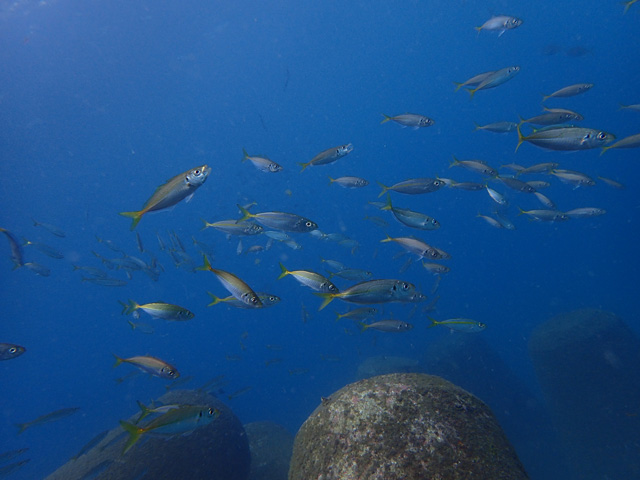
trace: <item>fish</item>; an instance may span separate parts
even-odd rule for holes
[[[495,73],[495,71],[487,71],[489,72],[484,72],[480,74],[476,75],[461,83],[453,82],[456,86],[455,92],[456,91],[463,87],[474,87],[478,85],[491,75]]]
[[[520,118],[520,124],[526,123],[530,124],[547,126],[565,123],[571,121],[582,121],[585,117],[575,112],[571,112],[563,110],[558,111],[548,111],[545,113],[526,119]]]
[[[80,410],[80,407],[71,407],[69,408],[65,408],[48,413],[28,422],[16,424],[19,429],[18,434],[22,433],[29,428],[35,426],[44,424],[50,422],[56,421],[69,416],[75,413]]]
[[[624,9],[623,14],[626,14],[630,7],[638,1],[639,0],[630,0],[626,1],[623,1]]]
[[[270,173],[276,173],[282,171],[283,167],[275,162],[272,161],[266,157],[250,156],[243,147],[243,156],[242,161],[244,162],[248,160],[259,170],[263,172]]]
[[[525,182],[536,190],[536,191],[542,189],[550,187],[550,183],[545,181],[527,181],[529,182]]]
[[[141,402],[137,401],[138,406],[141,411],[139,416],[134,422],[135,425],[139,424],[145,418],[150,415],[161,415],[173,410],[180,408],[183,405],[179,404],[172,404],[162,405],[157,407],[155,406],[149,407],[145,405]]]
[[[549,209],[556,209],[556,207],[555,203],[546,196],[539,192],[534,192],[534,194],[537,198],[542,204],[543,205]]]
[[[424,262],[423,260],[422,265],[428,272],[433,274],[436,275],[446,274],[446,273],[450,272],[450,268],[446,266],[434,263]]]
[[[33,226],[37,227],[41,227],[43,228],[55,236],[62,238],[66,238],[66,234],[63,230],[56,226],[49,223],[45,223],[36,221],[33,217],[32,219],[33,223]]]
[[[12,459],[17,457],[27,452],[30,448],[26,447],[25,448],[17,449],[0,453],[0,462],[5,462]]]
[[[362,307],[352,310],[348,311],[343,314],[336,312],[336,321],[345,318],[350,319],[356,321],[363,320],[369,318],[373,316],[377,313],[377,309],[370,307]]]
[[[136,232],[136,242],[138,249],[140,253],[144,253],[145,251],[141,236],[140,236],[139,232]]]
[[[265,366],[268,366],[278,364],[283,362],[283,359],[281,358],[273,358],[265,361]]]
[[[434,125],[435,121],[428,117],[422,115],[409,113],[405,113],[400,115],[390,116],[382,114],[385,118],[380,123],[385,123],[389,121],[393,121],[399,124],[404,127],[410,127],[416,130],[420,128],[430,127],[430,126]]]
[[[580,172],[570,170],[558,169],[553,170],[548,173],[557,177],[564,183],[570,184],[575,188],[582,186],[594,186],[595,182],[592,178],[585,174]]]
[[[258,296],[249,285],[233,274],[222,270],[212,268],[206,255],[204,255],[204,265],[196,269],[199,270],[208,270],[214,273],[223,286],[236,298],[251,308],[261,308],[264,306]]]
[[[314,294],[323,298],[323,302],[319,308],[320,311],[332,301],[337,298],[347,302],[359,304],[375,304],[380,303],[410,301],[417,293],[415,285],[405,281],[392,279],[383,279],[379,280],[372,280],[361,282],[346,289],[338,293],[332,293],[314,292]]]
[[[501,134],[510,132],[515,131],[517,127],[517,123],[513,122],[509,122],[505,121],[506,122],[497,122],[484,125],[480,125],[475,123],[475,131],[479,130],[483,130],[495,133],[499,133]]]
[[[487,185],[485,188],[489,195],[494,201],[500,205],[504,205],[504,206],[508,205],[508,200],[501,194]]]
[[[470,94],[470,98],[473,98],[477,91],[494,88],[505,83],[514,77],[521,70],[520,66],[510,66],[494,72],[488,76],[474,88],[468,90]]]
[[[252,386],[249,386],[242,388],[226,396],[230,400],[231,400],[247,393],[253,389],[253,387]]]
[[[9,360],[13,359],[18,357],[26,352],[26,348],[22,346],[16,344],[4,343],[0,343],[0,361]]]
[[[302,168],[303,172],[308,166],[316,166],[330,164],[349,154],[354,148],[350,142],[349,144],[342,145],[325,150],[313,157],[309,162],[303,163],[298,163]]]
[[[408,251],[416,255],[421,258],[426,258],[432,260],[447,259],[451,258],[449,254],[441,250],[431,246],[420,240],[413,237],[390,237],[388,234],[385,239],[381,240],[382,243],[389,242],[396,242]]]
[[[64,255],[58,251],[54,249],[54,248],[42,243],[30,241],[23,237],[23,246],[32,246],[38,250],[42,253],[52,258],[57,259],[63,259]]]
[[[109,277],[84,277],[84,275],[81,279],[82,282],[87,282],[92,283],[97,285],[115,287],[126,286],[127,282],[123,280],[118,279]]]
[[[390,319],[380,321],[370,324],[366,324],[362,322],[358,322],[362,333],[363,332],[369,329],[372,329],[384,332],[402,332],[410,330],[414,327],[412,324],[403,321]]]
[[[559,164],[552,162],[544,162],[546,163],[541,163],[533,165],[529,167],[524,168],[518,171],[516,175],[517,176],[528,174],[539,173],[548,173],[552,170],[558,168]]]
[[[10,475],[29,462],[30,462],[30,459],[25,459],[20,461],[16,462],[0,467],[0,478],[6,477]]]
[[[591,89],[595,85],[592,83],[578,83],[560,89],[548,95],[543,95],[543,102],[550,98],[563,98],[570,97],[581,94]]]
[[[22,265],[26,268],[30,270],[37,275],[46,277],[50,276],[50,270],[46,267],[42,265],[35,262],[26,262]]]
[[[328,279],[322,275],[311,271],[301,270],[291,271],[287,270],[282,263],[280,263],[281,273],[278,277],[278,281],[288,275],[292,276],[301,284],[319,292],[332,293],[339,293],[338,288]]]
[[[620,104],[620,109],[636,111],[640,112],[640,104],[629,104],[631,105]]]
[[[335,183],[340,186],[344,188],[361,188],[369,185],[369,181],[365,179],[360,177],[348,176],[344,176],[335,179],[330,177],[329,176],[330,184]]]
[[[393,207],[389,193],[387,195],[387,203],[380,209],[391,211],[395,219],[402,224],[409,227],[424,230],[436,230],[442,225],[434,218],[424,214],[407,209],[395,207]]]
[[[153,317],[171,321],[184,321],[192,319],[195,315],[187,309],[179,306],[161,302],[148,303],[141,305],[130,299],[128,303],[120,302],[123,307],[122,314],[125,315],[129,315],[133,314],[134,318],[139,318],[138,310],[141,310]]]
[[[304,233],[318,229],[318,225],[314,222],[304,217],[294,214],[282,212],[264,212],[253,214],[240,205],[237,205],[243,215],[237,222],[239,223],[247,220],[253,218],[262,225],[268,228],[279,230]]]
[[[549,222],[553,222],[566,221],[570,218],[564,213],[560,211],[553,209],[546,210],[542,209],[537,209],[526,211],[519,207],[520,215],[524,214],[528,215],[532,219],[538,221]]]
[[[244,235],[246,236],[257,235],[264,232],[263,227],[253,222],[244,221],[240,222],[233,220],[224,220],[210,223],[203,219],[202,220],[204,224],[203,230],[207,228],[213,228],[229,235],[237,235],[239,236]]]
[[[606,210],[600,208],[592,207],[581,207],[583,208],[578,208],[570,210],[565,212],[565,215],[571,218],[578,218],[591,217],[598,216],[606,214]]]
[[[131,327],[133,331],[137,330],[145,334],[152,334],[156,331],[155,330],[152,326],[145,323],[135,322],[128,320],[127,322]]]
[[[289,375],[301,375],[305,374],[309,372],[309,369],[305,368],[295,368],[293,369],[288,369]]]
[[[598,176],[598,178],[604,182],[606,184],[614,188],[621,190],[625,189],[625,186],[621,183],[609,178]]]
[[[23,251],[22,246],[15,235],[8,230],[0,227],[0,230],[7,238],[9,242],[11,253],[11,259],[14,264],[14,269],[24,266]]]
[[[429,316],[431,323],[428,328],[439,326],[443,326],[455,331],[467,333],[472,333],[479,332],[487,328],[484,323],[468,319],[462,318],[456,318],[448,320],[441,321],[437,321]]]
[[[122,454],[125,454],[139,440],[141,436],[148,433],[170,435],[182,434],[183,435],[191,432],[197,428],[209,424],[219,417],[220,413],[218,409],[204,405],[181,405],[155,418],[147,425],[140,427],[125,421],[120,421],[120,425],[129,433],[129,437],[124,447]]]
[[[132,218],[132,222],[130,230],[134,230],[141,219],[146,213],[165,209],[175,205],[184,199],[189,200],[198,188],[204,184],[208,177],[212,169],[206,165],[202,165],[191,169],[176,176],[168,180],[162,185],[156,188],[153,194],[139,211],[120,212],[120,215],[127,217]]]
[[[474,27],[479,33],[483,30],[491,31],[495,31],[499,32],[499,37],[503,35],[505,31],[517,28],[523,23],[523,20],[516,17],[503,15],[498,15],[500,16],[495,16],[486,21],[482,26]]]
[[[178,378],[180,375],[176,368],[163,360],[149,356],[136,356],[125,359],[114,354],[116,361],[113,367],[116,367],[122,363],[128,363],[135,366],[143,372],[160,378],[172,380]]]
[[[413,178],[395,184],[389,187],[379,182],[376,183],[383,189],[378,196],[379,198],[389,191],[394,191],[398,193],[411,195],[420,194],[424,194],[434,192],[442,188],[445,184],[442,180],[431,178]]]
[[[613,134],[603,131],[588,128],[569,126],[561,126],[548,128],[537,130],[527,136],[523,135],[519,125],[517,129],[519,139],[516,148],[516,153],[521,145],[525,141],[542,148],[550,150],[565,151],[583,150],[597,148],[603,146],[617,138]]]
[[[525,182],[520,180],[516,178],[510,177],[497,176],[496,179],[500,180],[504,185],[516,191],[530,194],[535,192],[535,188]]]
[[[485,184],[474,182],[457,182],[452,180],[448,187],[462,190],[473,191],[477,191],[485,189]]]
[[[601,155],[610,149],[623,148],[636,148],[640,147],[640,133],[639,133],[621,139],[611,145],[603,147],[600,154]]]
[[[367,280],[372,277],[372,272],[366,270],[360,269],[345,268],[336,272],[330,272],[329,279],[333,278],[335,276],[348,280],[357,281],[362,281]]]
[[[375,216],[371,216],[365,215],[364,219],[371,222],[372,223],[378,227],[383,228],[389,227],[388,226],[388,222],[385,220],[379,217]]]
[[[478,173],[492,177],[496,177],[498,174],[497,170],[491,167],[481,160],[458,160],[454,155],[453,160],[449,167],[459,166]]]
[[[476,216],[483,219],[484,221],[495,228],[501,229],[505,228],[503,224],[498,220],[492,217],[480,214],[477,214]]]

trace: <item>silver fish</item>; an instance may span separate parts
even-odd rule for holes
[[[581,207],[583,208],[578,208],[565,212],[565,215],[571,218],[578,218],[591,217],[598,216],[606,214],[606,210],[600,208],[592,207]]]
[[[640,147],[640,133],[623,138],[616,142],[611,145],[603,147],[600,156],[605,152],[610,149],[625,148],[636,148]]]
[[[318,225],[314,222],[308,219],[295,214],[280,212],[263,212],[255,214],[251,213],[242,206],[238,205],[243,215],[237,222],[242,222],[252,218],[264,226],[272,229],[296,232],[309,232],[317,229]]]
[[[411,330],[413,327],[413,325],[409,323],[397,320],[384,320],[380,321],[370,324],[366,324],[362,322],[359,322],[360,327],[362,332],[363,332],[369,329],[372,329],[384,332],[401,332]]]
[[[492,123],[484,125],[475,124],[475,130],[482,130],[489,131],[495,133],[508,133],[516,130],[518,124],[514,122],[495,122],[497,123]]]
[[[387,199],[387,203],[380,210],[387,210],[391,212],[396,220],[409,227],[424,230],[437,230],[441,225],[436,219],[424,214],[407,209],[399,208],[392,205],[390,196],[388,194]]]
[[[0,343],[0,361],[13,359],[23,354],[26,350],[26,348],[19,345],[6,343]]]
[[[491,74],[474,88],[468,90],[472,99],[477,91],[494,88],[505,83],[514,77],[520,70],[520,66],[511,66],[498,70]]]
[[[498,15],[500,16],[495,16],[486,21],[483,25],[474,28],[479,32],[483,30],[491,31],[495,31],[499,32],[499,37],[503,35],[505,31],[513,29],[519,27],[524,21],[516,17],[509,16],[503,15]]]
[[[436,123],[432,119],[422,115],[409,113],[405,113],[400,115],[390,116],[382,114],[385,118],[381,123],[385,123],[389,121],[393,121],[399,124],[404,127],[410,127],[414,129],[429,127]]]
[[[526,141],[539,147],[551,150],[566,151],[583,150],[601,147],[607,143],[614,140],[615,136],[607,132],[588,128],[569,126],[559,126],[537,130],[527,136],[523,135],[519,127],[517,128],[519,139],[516,150]]]
[[[495,73],[495,71],[488,71],[474,76],[463,82],[459,83],[457,82],[453,82],[456,86],[455,92],[456,91],[463,87],[474,87],[478,85],[491,75]]]
[[[407,180],[395,184],[389,187],[379,182],[377,182],[382,189],[381,193],[378,196],[378,198],[382,196],[390,190],[399,193],[412,195],[429,193],[437,191],[445,185],[445,182],[440,179],[435,178],[415,178]]]
[[[11,259],[14,264],[14,269],[20,267],[24,265],[23,254],[23,249],[15,235],[9,231],[1,227],[0,230],[8,239],[11,252]]]
[[[550,98],[562,98],[571,97],[585,92],[591,89],[595,85],[591,83],[579,83],[562,88],[548,95],[543,95],[543,101],[544,101]]]
[[[405,281],[390,279],[384,279],[380,280],[372,280],[361,282],[346,289],[338,293],[330,293],[314,292],[314,294],[323,298],[323,302],[318,310],[325,308],[333,299],[338,298],[347,302],[359,304],[372,304],[403,301],[411,299],[417,293],[414,285]]]
[[[272,161],[266,157],[250,156],[243,147],[243,157],[242,162],[248,160],[259,170],[263,172],[270,173],[276,173],[282,171],[283,167],[275,162]]]
[[[345,156],[353,150],[354,146],[350,143],[340,146],[331,148],[324,151],[318,154],[314,157],[309,162],[303,163],[299,163],[303,171],[309,166],[316,166],[329,164],[334,162]]]
[[[370,184],[366,179],[359,177],[349,176],[345,176],[341,177],[335,179],[330,177],[329,176],[330,184],[335,183],[340,186],[344,188],[361,188]]]

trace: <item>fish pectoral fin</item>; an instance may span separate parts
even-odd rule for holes
[[[185,202],[190,202],[193,197],[195,192],[191,194],[185,198]]]

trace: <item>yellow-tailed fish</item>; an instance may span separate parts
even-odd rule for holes
[[[403,127],[410,127],[414,129],[429,127],[435,124],[434,120],[428,117],[422,115],[409,113],[393,116],[389,116],[385,114],[381,114],[385,117],[380,123],[385,123],[391,121],[397,123]]]
[[[189,170],[170,179],[165,183],[158,187],[140,211],[126,212],[122,212],[119,214],[133,219],[130,229],[135,229],[142,216],[149,212],[162,210],[173,206],[186,198],[187,202],[195,192],[206,180],[211,171],[210,167],[204,165]]]
[[[335,179],[330,177],[329,176],[330,184],[335,183],[340,186],[344,188],[361,188],[369,185],[369,181],[365,179],[360,177],[350,176],[344,176]]]
[[[491,31],[495,31],[499,32],[498,37],[502,36],[505,31],[509,30],[514,29],[522,25],[523,21],[517,17],[502,15],[498,15],[500,16],[495,16],[486,21],[482,26],[474,27],[479,33],[483,30]]]
[[[7,238],[9,242],[11,253],[11,259],[14,264],[14,269],[18,268],[24,265],[23,253],[23,249],[15,235],[9,231],[3,228],[0,228],[0,232],[4,233]]]
[[[595,85],[591,83],[579,83],[562,88],[548,95],[543,95],[543,101],[544,101],[550,98],[562,98],[571,97],[585,92],[591,89]]]
[[[171,410],[174,410],[182,406],[179,404],[171,404],[154,407],[156,406],[148,407],[138,400],[137,403],[141,411],[140,415],[134,422],[135,425],[139,424],[143,419],[150,415],[164,414]]]
[[[513,122],[508,122],[497,122],[484,125],[475,124],[475,130],[483,130],[495,133],[501,133],[499,134],[508,133],[516,130],[517,123]]]
[[[560,211],[553,209],[538,209],[530,210],[526,211],[519,207],[519,215],[526,214],[533,220],[544,222],[557,222],[566,221],[570,218],[564,213]]]
[[[387,235],[385,239],[381,240],[382,243],[389,242],[395,242],[402,246],[406,250],[422,258],[433,260],[443,259],[447,259],[451,258],[449,254],[437,248],[433,247],[418,239],[411,237],[391,237]]]
[[[453,82],[456,86],[455,92],[456,91],[463,87],[475,87],[481,83],[487,78],[491,75],[495,73],[495,71],[488,71],[474,76],[465,81],[460,83],[458,82]]]
[[[482,90],[491,89],[503,84],[514,77],[520,70],[520,66],[510,66],[496,71],[489,75],[473,89],[468,90],[470,94],[470,98],[473,98],[476,92]]]
[[[347,302],[359,304],[372,304],[402,301],[411,301],[411,298],[416,296],[417,292],[413,284],[401,280],[389,279],[380,279],[361,282],[346,289],[339,293],[330,293],[314,292],[314,294],[323,298],[323,302],[318,310],[325,308],[333,299],[338,298]]]
[[[413,327],[413,325],[403,321],[390,319],[388,320],[384,320],[368,324],[361,322],[359,322],[361,333],[369,329],[372,329],[384,332],[401,332],[411,330]]]
[[[633,135],[623,138],[616,142],[611,145],[603,147],[600,156],[605,152],[610,149],[627,148],[636,148],[640,147],[640,133]]]
[[[435,230],[440,228],[440,223],[434,218],[424,214],[407,209],[392,206],[390,195],[387,195],[387,202],[380,210],[389,210],[397,221],[409,227],[424,230]]]
[[[242,308],[247,309],[254,308],[239,300],[233,296],[230,296],[223,298],[218,297],[211,292],[207,292],[210,297],[211,297],[213,301],[206,306],[213,306],[222,303],[238,308]],[[281,299],[277,295],[261,292],[256,292],[257,297],[258,296],[264,307],[268,307],[279,303]]]
[[[436,178],[413,178],[395,184],[391,186],[387,186],[379,182],[376,183],[383,189],[378,196],[378,199],[390,190],[399,193],[412,195],[429,193],[437,191],[445,185],[445,182]]]
[[[16,358],[26,352],[26,348],[16,344],[4,343],[0,343],[0,361],[8,360]]]
[[[58,410],[52,412],[41,416],[31,421],[23,423],[17,424],[16,425],[19,429],[18,435],[27,429],[31,427],[58,420],[64,418],[73,414],[81,409],[78,407],[72,407],[70,408],[65,408]]]
[[[252,308],[261,308],[264,306],[258,296],[251,287],[234,274],[221,270],[212,268],[206,254],[204,257],[204,265],[196,269],[199,270],[208,270],[214,273],[223,286],[237,299],[241,301],[248,306]]]
[[[120,421],[121,426],[129,433],[129,437],[122,453],[126,453],[140,438],[143,435],[149,433],[167,435],[186,434],[201,426],[208,425],[220,415],[220,411],[215,408],[204,405],[180,405],[155,418],[147,425],[140,427],[125,421]]]
[[[308,162],[304,163],[299,163],[303,171],[309,166],[316,166],[329,164],[334,162],[350,153],[354,149],[353,145],[351,143],[331,148],[324,151],[318,154],[314,157]]]
[[[522,143],[526,141],[541,148],[559,151],[570,151],[591,149],[600,147],[616,139],[615,135],[604,131],[593,129],[568,125],[570,126],[554,126],[537,130],[528,135],[523,135],[519,125],[517,129],[519,139],[515,150],[517,151]]]
[[[361,307],[356,309],[349,311],[343,314],[336,312],[336,321],[337,321],[343,318],[347,318],[356,321],[363,320],[369,318],[373,316],[377,313],[377,309],[370,307]]]
[[[485,175],[493,177],[497,176],[498,174],[497,170],[490,166],[485,163],[487,162],[480,160],[459,160],[453,155],[453,160],[449,167],[459,166],[472,171]]]
[[[33,218],[32,217],[33,225],[37,227],[41,227],[48,231],[52,234],[58,237],[62,238],[66,237],[66,233],[63,230],[56,226],[48,223],[40,222],[37,221]]]
[[[172,380],[178,378],[180,375],[176,368],[161,359],[149,356],[136,356],[125,359],[114,354],[116,361],[114,365],[115,368],[122,363],[128,363],[135,366],[142,371],[151,375],[166,379]]]
[[[282,212],[264,212],[253,214],[243,207],[239,205],[237,205],[243,215],[237,222],[240,223],[252,218],[265,227],[279,230],[304,233],[318,229],[318,225],[314,222],[304,217],[294,214]]]
[[[194,315],[192,312],[185,308],[176,305],[160,302],[149,303],[141,305],[130,299],[128,303],[120,302],[123,307],[122,314],[127,315],[133,314],[134,318],[139,318],[138,310],[141,310],[153,317],[173,321],[184,321],[192,319]]]
[[[280,263],[281,273],[278,278],[278,280],[283,278],[288,275],[292,276],[300,283],[318,292],[331,293],[338,293],[339,291],[337,287],[328,279],[322,275],[311,271],[299,270],[291,271],[287,270],[282,263]]]
[[[428,328],[439,326],[443,326],[455,331],[470,333],[480,332],[486,328],[486,325],[483,323],[468,319],[462,318],[456,318],[448,320],[441,321],[437,321],[429,316],[431,323]]]
[[[275,162],[272,161],[266,157],[250,156],[243,147],[243,157],[242,162],[248,160],[259,170],[263,172],[270,173],[276,173],[282,171],[283,167]]]

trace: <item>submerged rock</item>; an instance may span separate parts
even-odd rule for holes
[[[466,480],[470,478],[499,480],[524,479],[528,478],[515,453],[488,407],[469,393],[438,377],[420,374],[391,374],[371,378],[348,385],[325,399],[304,423],[296,436],[288,480],[425,480]]]
[[[198,391],[184,390],[174,390],[157,399],[157,404],[168,404],[177,403],[197,405],[206,405],[217,408],[221,415],[208,425],[198,428],[186,435],[164,436],[146,435],[123,456],[122,451],[128,435],[121,427],[114,428],[91,449],[74,460],[70,461],[48,476],[46,480],[120,480],[124,479],[147,480],[174,480],[178,479],[201,480],[247,480],[250,466],[250,455],[248,442],[242,425],[230,409],[215,397]],[[139,416],[135,415],[131,421]]]
[[[640,456],[637,451],[640,444],[640,392],[637,387],[640,382],[640,340],[619,317],[609,312],[590,309],[584,309],[557,316],[535,329],[530,339],[529,350],[539,382],[548,404],[555,424],[562,437],[577,480],[640,478]]]
[[[294,436],[284,427],[275,423],[266,421],[250,423],[244,426],[249,442],[251,453],[251,468],[248,480],[287,480],[289,465],[293,447]]]

